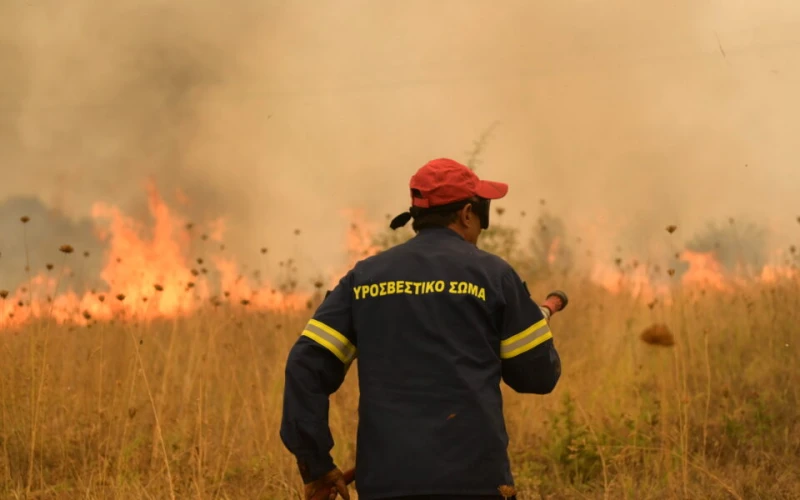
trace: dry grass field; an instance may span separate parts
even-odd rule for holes
[[[577,276],[537,280],[527,275],[535,298],[556,286],[571,292],[571,306],[551,323],[563,362],[563,376],[556,390],[548,396],[520,396],[506,389],[505,411],[511,439],[510,451],[520,499],[690,499],[800,499],[800,381],[798,346],[798,281],[792,280],[738,284],[728,291],[674,288],[669,296],[654,303],[607,290]],[[284,361],[312,309],[255,309],[252,304],[222,299],[190,316],[141,321],[121,313],[112,319],[75,325],[60,324],[46,317],[0,331],[0,486],[4,498],[229,498],[270,499],[299,498],[301,484],[292,458],[279,439]],[[332,401],[330,421],[336,442],[334,457],[342,469],[353,465],[358,397],[356,366]],[[11,295],[0,303],[3,314],[28,304],[9,304]]]
[[[569,293],[570,304],[550,322],[563,367],[560,383],[549,396],[521,395],[503,387],[511,462],[519,500],[800,500],[800,232],[800,140],[800,1],[536,1],[428,1],[0,0],[0,500],[35,499],[281,500],[302,498],[303,487],[295,462],[280,440],[285,360],[292,345],[327,290],[356,259],[410,236],[369,228],[408,206],[408,178],[427,161],[443,155],[463,161],[485,178],[510,183],[509,198],[492,204],[491,225],[478,245],[511,261],[538,301],[555,288]],[[354,465],[359,393],[357,360],[329,406],[335,461],[344,471]]]

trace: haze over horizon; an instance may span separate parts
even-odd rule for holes
[[[518,0],[503,3],[445,0],[347,1],[334,4],[247,0],[233,4],[209,1],[121,0],[112,4],[75,0],[68,9],[56,1],[0,3],[0,203],[1,253],[17,252],[18,207],[35,206],[35,198],[81,222],[96,202],[114,203],[136,215],[146,214],[145,180],[152,177],[171,204],[183,207],[195,221],[226,217],[232,247],[252,251],[266,244],[278,255],[295,255],[316,269],[339,263],[347,223],[339,208],[364,208],[377,222],[408,207],[406,184],[411,174],[430,158],[446,156],[465,161],[475,139],[492,127],[477,169],[480,176],[510,182],[505,220],[513,223],[522,209],[534,216],[540,199],[600,248],[621,243],[646,250],[667,223],[679,225],[678,242],[689,238],[710,220],[749,219],[770,227],[775,245],[792,243],[800,213],[800,144],[795,139],[800,113],[800,5],[795,2],[656,1],[560,2],[555,5]],[[191,201],[181,206],[179,191]]]

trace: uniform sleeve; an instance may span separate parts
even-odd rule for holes
[[[328,423],[329,396],[340,387],[351,364],[356,356],[356,344],[351,315],[352,285],[352,274],[348,273],[326,297],[304,328],[303,332],[290,351],[285,369],[283,412],[280,436],[287,449],[296,457],[301,476],[306,484],[322,476],[335,467],[330,452],[334,444]]]
[[[501,327],[500,355],[502,362],[502,374],[504,382],[517,392],[533,394],[548,394],[554,389],[560,377],[561,369],[560,358],[554,344],[548,321],[540,308],[531,298],[527,288],[515,271],[511,270],[502,278],[502,289],[505,302],[500,323]]]

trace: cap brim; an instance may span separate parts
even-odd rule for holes
[[[503,198],[508,193],[508,185],[500,182],[481,180],[476,191],[476,195],[482,198],[493,200]]]

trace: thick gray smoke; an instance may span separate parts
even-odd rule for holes
[[[144,179],[155,178],[166,199],[177,205],[184,193],[191,203],[181,208],[197,221],[225,215],[229,221],[229,243],[246,259],[264,244],[276,255],[293,256],[313,272],[341,262],[342,236],[348,222],[336,214],[340,207],[363,207],[380,219],[407,206],[405,185],[412,172],[430,158],[448,156],[464,160],[472,142],[492,123],[497,123],[483,153],[478,173],[511,183],[505,219],[511,223],[522,209],[534,213],[541,198],[601,252],[621,244],[632,251],[649,252],[663,243],[665,224],[679,225],[674,241],[688,241],[711,220],[750,219],[763,222],[782,246],[797,230],[800,143],[795,140],[800,109],[796,91],[800,69],[799,5],[788,0],[765,3],[716,1],[506,2],[404,0],[330,2],[184,0],[33,2],[6,0],[0,10],[0,197],[34,196],[75,220],[86,216],[94,201],[114,202],[135,214],[145,216]]]

